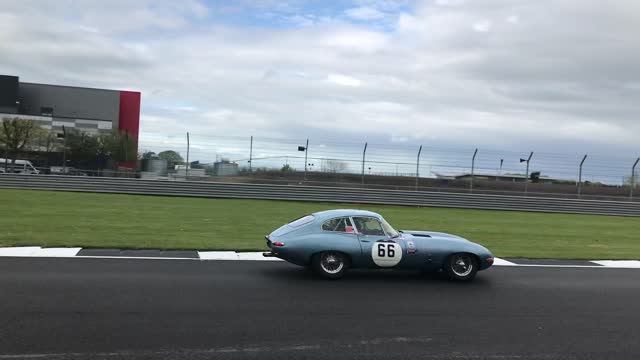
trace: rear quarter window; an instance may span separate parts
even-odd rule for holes
[[[313,222],[315,218],[313,215],[307,215],[292,222],[288,224],[289,226],[294,227],[299,227],[306,224]]]

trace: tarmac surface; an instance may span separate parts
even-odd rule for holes
[[[59,258],[7,258],[0,258],[0,359],[326,359],[640,359],[640,270],[603,268],[494,267],[479,274],[473,283],[453,283],[434,275],[395,271],[354,271],[338,282],[318,279],[306,270],[283,262]]]

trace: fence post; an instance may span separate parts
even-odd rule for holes
[[[252,173],[252,156],[253,140],[253,136],[251,136],[250,139],[250,146],[249,163],[249,173]]]
[[[631,200],[633,197],[633,193],[635,185],[635,169],[637,165],[640,160],[640,156],[639,158],[637,158],[632,167],[632,172],[630,182],[630,194],[629,196]]]
[[[417,153],[416,171],[416,181],[415,190],[418,191],[419,183],[419,171],[420,157],[422,149],[422,144],[419,148],[418,155]]]
[[[189,132],[187,132],[187,151],[186,162],[185,177],[185,181],[189,180],[188,179],[190,163],[189,161],[190,147],[190,141]]]
[[[472,194],[473,190],[474,173],[475,167],[475,160],[478,150],[477,148],[476,148],[473,155],[472,160],[471,176],[470,183],[470,191]]]
[[[578,190],[578,197],[582,196],[581,195],[582,179],[582,174],[583,164],[585,161],[587,157],[587,154],[585,154],[579,166],[579,171]]]
[[[361,179],[361,183],[364,184],[365,168],[365,160],[367,147],[368,143],[366,141],[364,147],[363,151],[362,166]]]

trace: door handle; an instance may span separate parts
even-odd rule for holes
[[[367,242],[367,243],[371,241],[369,240],[359,240],[362,242]]]

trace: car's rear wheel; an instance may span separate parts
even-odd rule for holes
[[[349,266],[349,260],[347,256],[339,252],[327,251],[329,252],[324,252],[314,255],[312,262],[312,268],[317,274],[325,278],[332,279],[337,279],[343,276]]]
[[[470,254],[466,253],[458,253],[450,256],[445,264],[444,269],[450,279],[460,281],[468,281],[474,279],[477,273],[478,269],[478,265],[476,260],[474,256]]]

